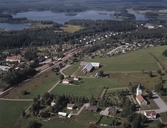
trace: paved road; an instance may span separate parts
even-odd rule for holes
[[[157,93],[152,91],[153,95],[153,99],[155,103],[156,103],[159,108],[160,109],[155,109],[153,110],[157,113],[160,113],[167,112],[167,105],[165,103]],[[136,112],[139,113],[143,114],[145,110],[141,110],[139,111]]]
[[[33,101],[33,99],[10,99],[0,98],[1,101],[25,101],[25,102],[29,101]]]
[[[121,48],[126,47],[124,46],[129,46],[127,45],[123,45],[121,46],[120,46],[114,49],[107,53],[108,54],[110,54]]]
[[[90,106],[90,104],[89,103],[85,103],[76,114],[71,112],[72,115],[79,115],[84,108]]]

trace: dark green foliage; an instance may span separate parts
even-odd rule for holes
[[[28,128],[39,128],[43,125],[42,124],[37,122],[38,121],[33,120],[31,121],[30,121],[27,127]]]
[[[153,94],[152,93],[150,90],[148,93],[148,98],[151,99],[152,99]]]

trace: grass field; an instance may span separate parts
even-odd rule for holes
[[[9,93],[9,94],[4,97],[6,98],[33,98],[39,94],[41,95],[42,94],[45,92],[46,92],[59,80],[59,76],[54,73],[53,71],[49,71],[49,72],[41,74],[40,76],[34,78],[29,81],[28,81],[14,90]],[[29,92],[31,93],[27,95],[22,95],[22,91],[23,91],[25,90]]]
[[[94,62],[100,62],[100,63],[102,66],[100,70],[102,70],[106,73],[120,72],[124,72],[129,71],[133,73],[134,72],[139,72],[143,70],[147,70],[148,71],[153,70],[151,71],[156,71],[160,68],[154,58],[145,51],[146,50],[141,49],[136,51],[131,51],[130,53],[119,55],[115,57],[104,57],[102,58],[96,57],[92,59],[87,59],[83,61]],[[64,70],[64,73],[67,73],[65,74],[70,75],[77,70],[80,62],[72,66],[68,69]],[[83,75],[79,69],[76,73],[76,75]]]
[[[81,29],[83,29],[83,27],[74,25],[66,25],[66,27],[62,27],[60,28],[67,32],[72,33],[73,33]]]
[[[167,66],[167,57],[163,56],[162,54],[167,48],[167,46],[160,46],[156,47],[151,47],[147,49],[147,50],[155,56],[166,69]]]
[[[113,88],[120,87],[124,86],[118,83],[112,79],[106,78],[88,78],[83,80],[85,81],[79,86],[74,86],[70,85],[60,84],[53,90],[52,91],[51,93],[58,94],[65,94],[77,96],[84,96],[90,98],[93,94],[94,96],[94,97],[98,98],[101,93],[101,92],[104,86],[105,87]]]
[[[8,128],[18,120],[16,119],[19,119],[22,114],[23,110],[27,109],[27,108],[30,104],[32,102],[24,102],[8,101],[0,101],[0,127],[3,128]]]

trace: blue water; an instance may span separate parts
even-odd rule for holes
[[[116,12],[112,11],[92,11],[78,12],[76,16],[65,16],[66,13],[59,13],[48,11],[31,11],[27,12],[17,13],[18,14],[12,16],[15,18],[18,18],[25,17],[30,20],[43,21],[52,21],[63,24],[67,21],[74,19],[83,19],[100,20],[122,20],[120,19],[114,18],[110,16],[110,14],[114,14]],[[5,30],[21,30],[25,28],[30,28],[25,24],[16,24],[4,23],[0,23],[0,28],[5,28]],[[146,17],[142,14],[137,13],[135,12],[131,12],[136,16],[136,20],[148,20],[148,18],[144,18]],[[99,14],[100,13],[107,13],[107,15]],[[167,18],[165,19],[166,21],[167,19]]]

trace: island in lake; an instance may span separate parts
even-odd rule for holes
[[[65,16],[76,16],[78,14],[74,13],[66,13]]]
[[[111,17],[115,18],[128,19],[135,19],[136,18],[134,14],[124,13],[113,13],[115,14],[110,14]]]
[[[107,15],[107,13],[99,12],[100,15]]]

